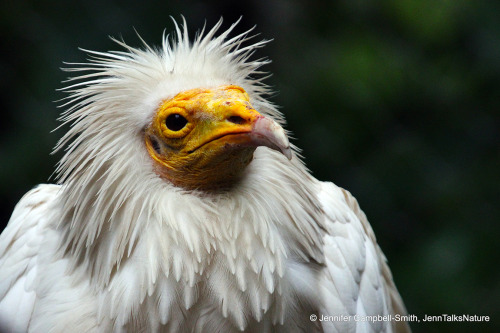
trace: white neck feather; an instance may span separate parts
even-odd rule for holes
[[[254,318],[262,317],[270,307],[281,309],[273,312],[273,322],[282,322],[285,315],[283,306],[289,297],[295,297],[287,280],[287,262],[322,261],[322,254],[316,245],[322,242],[318,223],[320,210],[313,204],[314,182],[296,156],[290,162],[280,154],[265,148],[258,148],[242,182],[230,192],[217,194],[189,193],[175,189],[158,177],[145,184],[137,184],[133,192],[122,192],[120,181],[129,183],[136,177],[123,168],[124,174],[111,184],[107,184],[105,178],[90,183],[85,192],[88,197],[79,198],[87,206],[65,207],[66,215],[61,226],[65,234],[65,242],[61,246],[61,255],[72,259],[73,268],[81,267],[83,273],[91,278],[103,298],[103,303],[114,305],[100,315],[113,317],[113,313],[131,313],[126,309],[143,303],[147,296],[166,294],[178,296],[169,300],[169,305],[179,303],[177,307],[188,309],[198,302],[197,293],[202,287],[210,290],[211,304],[222,304],[222,315],[231,317],[237,327],[245,327],[244,312],[251,312]],[[246,292],[256,295],[253,304],[246,304],[242,298],[238,307],[235,302]],[[68,183],[61,198],[69,198],[75,193]],[[163,313],[160,308],[153,306],[148,311]],[[127,318],[118,318],[116,323],[127,323]],[[138,297],[122,299],[131,292]],[[105,205],[110,199],[115,205]],[[73,221],[86,221],[79,225]]]

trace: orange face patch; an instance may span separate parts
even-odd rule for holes
[[[154,162],[158,174],[178,186],[189,189],[201,189],[226,187],[230,184],[234,183],[245,166],[251,161],[256,145],[252,144],[251,135],[254,124],[258,119],[263,118],[250,104],[248,95],[240,86],[228,85],[210,89],[194,89],[179,93],[171,99],[164,101],[159,107],[150,126],[146,129],[145,140],[147,149]]]

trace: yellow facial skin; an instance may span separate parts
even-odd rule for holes
[[[253,153],[258,146],[265,146],[280,151],[290,159],[291,153],[288,140],[283,129],[275,122],[257,112],[250,104],[248,95],[242,87],[228,85],[210,89],[194,89],[182,92],[161,104],[151,124],[145,131],[145,141],[148,152],[154,162],[156,172],[174,185],[190,190],[212,190],[229,188],[237,182],[244,169],[253,158]]]
[[[161,104],[151,124],[145,131],[145,141],[148,152],[154,161],[156,173],[177,186],[187,189],[211,190],[231,187],[240,177],[244,169],[252,159],[256,146],[265,145],[282,152],[290,158],[288,142],[282,128],[273,121],[261,115],[250,104],[248,95],[240,86],[229,85],[210,89],[194,89],[182,92]]]

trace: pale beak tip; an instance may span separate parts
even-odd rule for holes
[[[264,117],[260,117],[255,123],[253,129],[254,140],[260,145],[266,146],[272,149],[276,150],[280,152],[290,160],[291,160],[293,156],[289,141],[287,136],[284,130],[280,125],[270,118]]]
[[[292,151],[289,145],[287,148],[286,146],[286,148],[282,150],[283,155],[285,155],[289,161],[290,159],[291,161],[293,154],[292,156]]]

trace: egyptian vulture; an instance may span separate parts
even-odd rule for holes
[[[232,27],[217,35],[221,22],[207,32],[201,31],[191,43],[185,23],[177,25],[174,39],[164,35],[161,48],[135,48],[116,40],[125,50],[107,53],[90,51],[87,64],[70,64],[69,72],[76,72],[65,89],[68,94],[60,120],[69,128],[54,150],[65,151],[56,169],[58,185],[42,184],[27,193],[17,205],[0,239],[0,326],[6,332],[269,332],[390,332],[407,330],[406,323],[396,320],[405,310],[382,252],[367,219],[350,193],[332,183],[319,181],[310,175],[293,145],[289,142],[282,115],[266,98],[269,92],[260,70],[267,60],[250,60],[253,52],[264,45],[264,40],[248,46],[249,32],[230,38]]]

